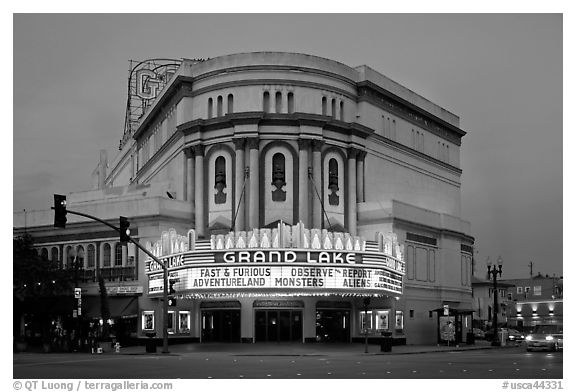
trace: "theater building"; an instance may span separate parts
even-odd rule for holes
[[[471,288],[473,241],[469,223],[461,219],[461,191],[460,146],[465,132],[460,128],[459,117],[366,66],[351,67],[325,58],[293,53],[264,52],[235,54],[204,60],[153,60],[136,64],[130,74],[128,112],[118,154],[110,162],[101,154],[91,191],[68,193],[68,208],[100,217],[117,226],[119,215],[128,217],[132,236],[169,265],[169,276],[177,303],[169,311],[169,338],[204,342],[329,341],[349,342],[390,332],[397,343],[417,344],[437,342],[436,309],[448,305],[455,316],[457,334],[464,336],[471,324]],[[119,245],[117,233],[84,218],[69,215],[66,229],[53,229],[51,210],[15,214],[15,234],[26,228],[33,235],[40,254],[66,262],[81,260],[85,279],[81,287],[87,303],[98,302],[97,276],[104,273],[118,318],[131,319],[132,334],[142,338],[149,332],[162,333],[162,269],[144,253]],[[86,317],[98,317],[95,306],[83,310]]]

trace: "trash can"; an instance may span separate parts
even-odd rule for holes
[[[470,345],[474,345],[475,343],[475,337],[473,332],[468,332],[466,335],[466,344]]]
[[[145,345],[146,347],[146,353],[156,353],[156,343],[154,337],[155,339],[156,333],[154,332],[148,332],[150,333],[146,333],[146,335],[148,338]]]
[[[390,332],[382,332],[381,345],[380,350],[381,348],[381,352],[391,352],[392,350],[392,333]]]

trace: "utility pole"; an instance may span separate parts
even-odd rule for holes
[[[533,274],[533,263],[531,260],[528,265],[529,265],[530,269],[530,278],[532,278]]]

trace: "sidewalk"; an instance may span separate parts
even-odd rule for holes
[[[486,341],[478,341],[473,345],[461,344],[460,346],[432,345],[411,345],[393,346],[391,352],[380,352],[380,345],[368,345],[368,353],[365,355],[365,345],[360,343],[340,344],[325,344],[273,343],[256,343],[252,344],[230,343],[176,344],[169,346],[169,354],[174,355],[181,355],[197,353],[210,354],[222,354],[240,356],[313,356],[372,355],[390,355],[417,354],[435,352],[445,352],[513,348],[518,345],[492,346]],[[104,355],[163,355],[161,344],[155,353],[146,353],[145,346],[134,346],[121,348],[119,353],[112,352],[104,353]]]

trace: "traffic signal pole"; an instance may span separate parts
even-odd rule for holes
[[[127,234],[125,233],[126,238],[151,258],[163,268],[163,278],[164,282],[163,289],[163,348],[162,353],[169,353],[168,344],[168,272],[167,265],[161,261],[137,241]],[[99,222],[110,227],[116,231],[120,232],[119,228],[101,219],[91,215],[66,209],[66,213],[82,216]],[[52,209],[56,209],[53,206]]]

